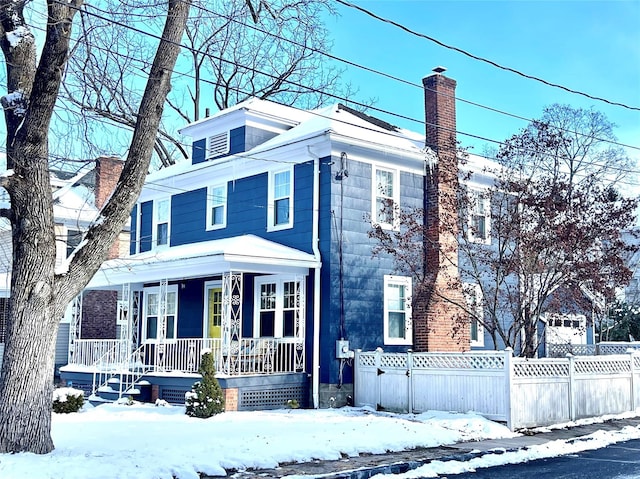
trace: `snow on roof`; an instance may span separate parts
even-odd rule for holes
[[[163,250],[154,250],[105,262],[89,284],[87,288],[99,288],[117,284],[156,281],[165,278],[181,278],[217,274],[232,270],[270,273],[277,271],[305,274],[308,270],[319,266],[319,261],[311,254],[253,235],[240,236],[171,247]]]
[[[297,108],[269,101],[256,98],[249,98],[249,99],[227,108],[219,111],[208,117],[203,118],[188,125],[178,130],[180,134],[189,135],[195,130],[197,131],[201,125],[214,119],[219,119],[223,117],[242,110],[255,113],[259,115],[278,119],[284,123],[298,123],[304,120],[309,112]]]
[[[298,125],[282,133],[253,149],[252,153],[270,149],[303,139],[312,137],[329,132],[336,135],[359,140],[389,148],[394,148],[416,153],[420,153],[423,149],[415,142],[416,134],[407,135],[405,130],[398,129],[372,117],[354,111],[336,102],[336,104],[309,112],[309,117]]]

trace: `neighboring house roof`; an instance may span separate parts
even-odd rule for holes
[[[128,283],[137,283],[157,281],[168,277],[177,278],[200,277],[203,273],[214,274],[232,271],[249,271],[258,273],[287,272],[294,274],[306,274],[309,268],[319,267],[319,263],[311,254],[264,239],[254,235],[241,236],[201,242],[141,253],[131,257],[115,259],[105,262],[101,268],[88,285],[87,289],[95,289]]]

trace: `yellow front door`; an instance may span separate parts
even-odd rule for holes
[[[222,305],[222,289],[219,287],[207,288],[207,310],[208,338],[221,338]]]

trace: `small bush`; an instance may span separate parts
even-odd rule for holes
[[[53,412],[58,413],[69,413],[78,412],[82,407],[84,403],[84,391],[68,387],[63,388],[58,388],[53,391]]]
[[[191,391],[185,394],[186,414],[192,417],[203,418],[208,418],[216,414],[224,412],[225,406],[223,391],[215,377],[215,370],[213,356],[211,352],[207,352],[202,355],[201,365],[198,372],[203,376],[202,380],[195,383]]]

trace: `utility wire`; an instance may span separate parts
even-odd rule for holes
[[[573,94],[581,95],[590,99],[607,103],[611,105],[618,106],[631,110],[640,111],[640,107],[637,107],[599,97],[555,83],[550,82],[539,77],[527,74],[515,69],[502,65],[483,57],[478,56],[460,48],[449,45],[435,38],[411,29],[397,22],[380,16],[364,8],[344,0],[334,0],[347,7],[355,9],[379,21],[390,24],[404,31],[413,35],[430,41],[442,47],[455,51],[471,58],[491,65],[497,68],[514,73],[525,78],[539,82],[552,87],[561,89]]]
[[[383,109],[375,107],[351,100],[347,98],[325,93],[313,88],[305,87],[311,91],[319,93],[323,93],[328,96],[366,108],[369,108],[385,114],[393,116],[424,125],[424,121],[396,113]],[[115,21],[101,15],[85,11],[85,13],[94,17],[114,23],[120,26],[134,31],[138,33],[160,39],[161,37],[134,27]],[[493,143],[501,145],[505,142],[489,138],[458,130],[452,130],[448,129],[451,133],[455,133]],[[194,51],[201,54],[210,56],[221,61],[234,63],[221,57],[210,55],[205,52],[190,48],[189,46],[179,45],[190,51]],[[599,139],[600,141],[604,141],[626,147],[640,150],[640,147],[636,147],[613,142],[609,140]],[[275,79],[277,77],[253,68],[247,68],[248,70],[271,77]],[[394,136],[401,136],[390,132],[380,132],[379,130],[371,129],[380,133],[390,134]],[[144,62],[131,56],[121,55],[132,60]],[[186,73],[175,72],[181,75],[193,78],[193,74],[190,75]],[[303,84],[287,81],[297,86],[305,88]],[[238,89],[233,90],[246,94],[250,94],[250,92],[245,92]],[[202,79],[205,83],[215,84],[214,82]],[[333,118],[334,121],[338,121],[344,123],[348,122]],[[619,168],[620,171],[631,172],[631,171],[621,168]],[[438,125],[429,124],[437,128],[443,128]],[[189,145],[182,143],[182,145],[188,148]],[[591,165],[598,166],[597,164],[592,162]],[[411,84],[411,82],[405,81],[403,82]],[[143,67],[140,71],[144,72]],[[73,112],[73,110],[69,109],[67,110]],[[359,127],[366,129],[366,127]],[[617,169],[613,167],[611,169]],[[95,47],[99,49],[100,47]]]

